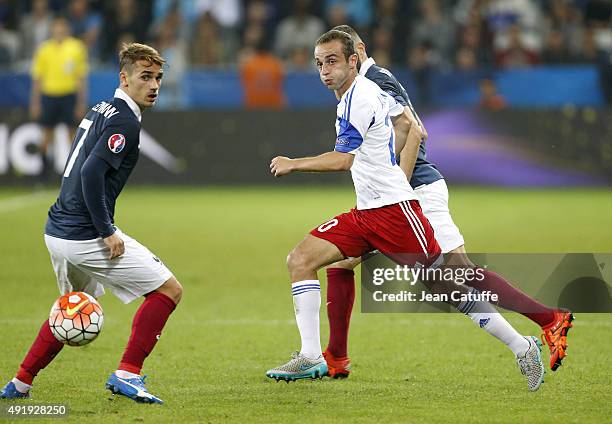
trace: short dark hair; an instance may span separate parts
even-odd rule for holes
[[[352,37],[359,37],[359,35],[357,33],[351,26],[347,25],[339,25],[331,29],[347,33],[348,34]]]
[[[354,42],[352,38],[348,33],[334,29],[332,29],[319,37],[316,42],[316,45],[321,45],[333,41],[337,40],[342,42],[343,48],[343,54],[348,62],[349,57],[356,54]]]

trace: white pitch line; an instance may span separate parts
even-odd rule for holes
[[[0,213],[12,212],[38,203],[44,200],[48,201],[49,199],[55,191],[45,190],[17,196],[7,198],[0,201]]]

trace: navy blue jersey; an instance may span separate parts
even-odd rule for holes
[[[60,191],[57,201],[50,208],[45,229],[45,233],[51,236],[71,240],[86,240],[109,236],[113,231],[115,202],[137,162],[139,154],[139,135],[141,127],[138,106],[123,91],[117,90],[114,100],[107,102],[100,102],[89,111],[79,125],[64,172]],[[96,177],[87,179],[86,169]],[[89,201],[94,196],[99,202]],[[100,184],[88,183],[94,180]]]
[[[384,91],[393,97],[395,101],[405,107],[409,107],[417,120],[419,119],[411,103],[407,92],[390,71],[375,64],[371,58],[361,66],[369,66],[366,71],[364,76],[374,82]],[[432,183],[443,178],[441,174],[437,169],[435,165],[427,160],[426,149],[426,143],[423,139],[420,144],[418,154],[410,182],[410,184],[413,188]]]

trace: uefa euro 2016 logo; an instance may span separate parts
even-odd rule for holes
[[[114,153],[119,153],[124,149],[126,142],[125,144],[125,139],[124,135],[120,134],[114,134],[109,137],[108,142],[108,146],[110,150]]]

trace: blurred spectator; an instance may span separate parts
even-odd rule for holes
[[[568,47],[567,47],[562,33],[557,30],[552,30],[546,35],[545,42],[541,56],[543,63],[550,64],[558,63],[563,64],[572,62],[573,58],[569,51]]]
[[[158,107],[172,109],[182,107],[182,86],[188,63],[187,56],[187,47],[185,41],[179,36],[181,20],[177,9],[173,9],[165,18],[159,27],[154,44],[162,57],[164,57],[169,65],[168,72],[165,72],[163,80],[164,90],[158,101]]]
[[[135,0],[113,0],[110,4],[104,19],[104,32],[105,36],[102,41],[102,59],[106,62],[114,63],[117,52],[117,46],[121,44],[119,39],[132,39],[140,42],[144,42],[146,36],[149,23],[147,18],[139,2]]]
[[[479,103],[479,107],[487,110],[496,111],[506,108],[506,102],[504,98],[497,91],[497,87],[495,83],[492,79],[483,79],[480,83],[480,91],[481,97]]]
[[[292,51],[290,59],[288,65],[292,70],[297,71],[313,71],[316,69],[313,58],[313,49],[303,47],[301,48],[296,48]]]
[[[21,18],[19,26],[22,43],[21,48],[21,58],[29,63],[35,51],[40,45],[44,41],[49,37],[52,19],[52,14],[49,9],[48,0],[33,0],[31,12],[26,14]]]
[[[282,61],[270,53],[267,41],[263,37],[256,46],[255,54],[244,60],[240,68],[241,81],[244,92],[245,104],[246,108],[264,108],[281,109],[285,107],[286,103],[283,85],[284,81],[284,69]]]
[[[87,47],[90,57],[97,59],[99,56],[99,39],[102,23],[102,18],[99,13],[89,10],[88,0],[71,0],[68,9],[68,16],[71,28],[71,32],[73,36],[81,39]]]
[[[194,38],[191,46],[190,61],[192,65],[209,67],[221,64],[223,47],[218,24],[211,13],[204,13],[198,20],[195,30]]]
[[[552,31],[557,31],[561,33],[563,43],[567,48],[571,55],[577,55],[581,47],[582,28],[583,28],[581,11],[568,0],[552,0],[549,7],[549,14],[545,19],[548,35]],[[544,43],[550,43],[552,40],[547,39]]]
[[[326,10],[326,15],[327,27],[330,28],[349,23],[353,25],[351,21],[345,4],[337,2],[328,7]]]
[[[392,56],[393,34],[387,27],[378,27],[372,33],[371,54],[379,66],[387,68],[392,64]]]
[[[605,100],[607,105],[612,105],[612,52],[608,51],[609,52],[601,52],[599,56],[598,61],[600,77],[600,83]]]
[[[14,63],[18,56],[18,52],[20,48],[19,41],[19,37],[16,32],[8,29],[0,22],[0,67],[8,66]]]
[[[455,61],[455,65],[458,70],[464,72],[473,70],[477,68],[477,64],[476,55],[473,50],[467,47],[461,47],[456,54]]]
[[[437,68],[441,62],[438,54],[429,41],[425,41],[411,51],[409,58],[409,65],[414,75],[418,90],[417,101],[418,104],[427,107],[430,103],[430,93],[429,89],[430,85],[430,78],[433,70]]]
[[[275,38],[275,45],[274,49],[278,56],[284,59],[288,59],[295,48],[303,48],[314,49],[314,44],[320,35],[326,30],[323,21],[310,13],[311,0],[296,0],[294,6],[293,13],[281,21],[277,28]]]
[[[598,49],[595,37],[595,33],[593,29],[588,29],[583,32],[581,49],[579,53],[576,57],[576,61],[580,63],[593,63],[597,60],[598,56]]]
[[[390,39],[394,42],[390,43],[389,51],[390,59],[388,62],[395,64],[405,63],[406,55],[407,26],[408,20],[402,15],[399,0],[378,0],[377,4],[375,20],[379,29],[384,28],[386,34],[390,34]],[[374,59],[380,64],[379,58]],[[381,33],[378,29],[374,31]]]
[[[504,68],[511,68],[522,67],[535,64],[539,62],[538,56],[536,52],[527,47],[522,35],[519,25],[513,25],[507,30],[508,36],[507,47],[499,49],[497,53],[496,61],[498,65]]]
[[[265,39],[266,34],[263,26],[254,23],[248,25],[244,30],[242,38],[242,46],[238,54],[238,64],[240,65],[243,61],[247,59],[255,53],[257,45]]]
[[[450,56],[450,52],[455,33],[454,25],[449,15],[442,11],[438,0],[421,0],[419,7],[421,16],[417,17],[412,36],[413,46],[428,41],[442,58],[446,58]]]
[[[371,23],[373,14],[372,1],[370,0],[326,0],[325,5],[325,13],[327,17],[330,28],[339,25],[346,24],[350,24],[358,29],[364,29]],[[341,14],[346,18],[342,21],[338,18]]]
[[[52,22],[51,31],[52,38],[42,43],[35,54],[32,66],[32,82],[30,106],[30,114],[32,119],[40,122],[43,128],[43,138],[40,146],[40,150],[43,162],[43,177],[47,175],[47,151],[53,140],[53,131],[56,125],[63,123],[70,127],[70,141],[74,136],[75,130],[74,125],[85,113],[87,103],[87,79],[88,67],[86,46],[81,40],[71,37],[69,24],[66,18],[58,15]]]

